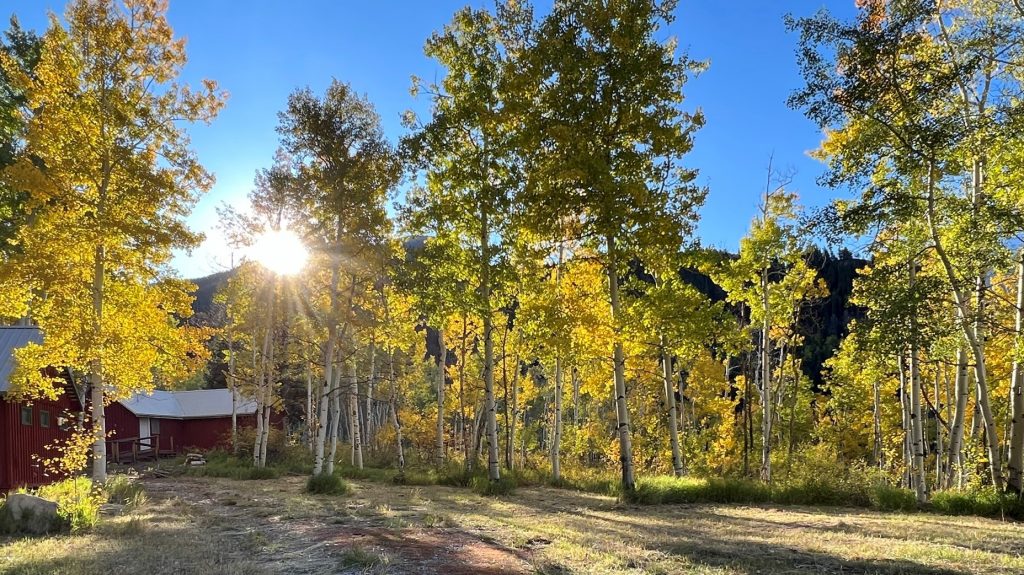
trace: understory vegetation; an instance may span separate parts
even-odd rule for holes
[[[609,497],[546,487],[520,487],[511,497],[486,497],[451,487],[397,485],[390,481],[350,480],[351,492],[342,498],[304,493],[306,478],[289,476],[258,482],[184,476],[144,479],[150,501],[135,513],[106,518],[90,532],[69,536],[0,539],[0,570],[7,575],[92,575],[98,573],[265,575],[276,573],[504,573],[511,575],[582,573],[593,575],[696,573],[703,575],[733,575],[737,573],[875,573],[921,575],[964,573],[999,575],[1024,571],[1024,560],[1014,551],[1024,546],[1024,534],[1018,525],[970,517],[946,517],[925,513],[903,514],[839,508],[822,509],[768,505],[640,506],[620,503]]]
[[[402,472],[387,466],[386,456],[360,467],[338,462],[332,474],[323,473],[309,477],[305,490],[313,494],[344,496],[352,493],[347,481],[365,481],[412,486],[443,486],[465,488],[485,496],[511,496],[517,488],[550,487],[614,497],[623,503],[641,505],[680,504],[719,504],[856,507],[901,513],[928,512],[949,515],[966,515],[1024,521],[1024,501],[1019,496],[999,491],[989,486],[935,492],[927,504],[918,503],[913,490],[893,485],[887,476],[876,469],[861,467],[841,467],[830,464],[803,462],[793,469],[783,468],[779,478],[770,486],[754,479],[738,477],[674,477],[670,475],[640,476],[633,491],[623,491],[620,479],[611,468],[570,467],[556,480],[542,467],[543,460],[532,461],[527,467],[504,474],[499,482],[490,481],[478,463],[472,471],[455,460],[440,468],[428,467],[407,468]],[[179,468],[187,475],[247,480],[276,479],[285,475],[307,475],[311,456],[305,446],[293,445],[277,451],[280,456],[268,460],[266,467],[256,468],[250,460],[220,452],[209,453],[205,466]]]
[[[143,506],[148,500],[144,489],[137,478],[122,474],[111,475],[105,484],[97,486],[88,477],[78,477],[57,481],[32,490],[23,488],[16,490],[15,493],[26,493],[57,503],[57,512],[59,523],[55,530],[81,533],[94,529],[99,522],[101,506],[108,503],[116,505],[121,511],[130,512]],[[16,526],[12,522],[4,500],[0,499],[0,533],[14,533]]]

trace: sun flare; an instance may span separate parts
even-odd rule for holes
[[[270,271],[283,276],[294,275],[300,272],[308,259],[308,250],[299,237],[292,231],[288,229],[268,230],[261,235],[250,249],[250,256]]]

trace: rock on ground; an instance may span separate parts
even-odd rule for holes
[[[17,493],[8,496],[4,505],[4,511],[11,523],[8,527],[11,531],[35,534],[43,534],[59,530],[61,522],[57,512],[58,508],[57,503],[32,495]]]

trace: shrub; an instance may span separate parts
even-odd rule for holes
[[[700,479],[684,477],[656,476],[640,478],[632,492],[622,494],[621,498],[627,502],[645,504],[692,503],[774,503],[790,505],[840,505],[867,506],[871,503],[868,490],[857,484],[834,479],[800,479],[770,487],[754,480],[723,478]]]
[[[367,550],[361,547],[354,547],[344,551],[341,555],[339,560],[341,568],[352,569],[358,569],[362,572],[366,572],[388,566],[391,562],[390,556],[382,552],[376,552]]]
[[[883,511],[893,511],[910,512],[918,509],[916,495],[912,490],[893,486],[880,482],[874,486],[871,495],[870,507]]]
[[[453,463],[449,463],[444,467],[439,469],[434,472],[437,484],[446,486],[457,487],[471,487],[475,478],[484,477],[483,472],[476,470],[468,470],[464,466]]]
[[[1024,502],[1019,496],[1000,492],[991,487],[980,487],[965,491],[941,491],[933,494],[929,504],[930,509],[937,512],[950,515],[975,515],[991,517],[1005,517],[1017,519],[1024,519]]]
[[[313,475],[307,480],[306,491],[313,494],[334,495],[346,495],[349,491],[349,486],[339,475],[322,473],[323,474]]]
[[[516,485],[522,487],[543,485],[552,483],[551,475],[546,471],[541,471],[535,468],[523,468],[519,467],[511,471],[502,471],[503,475],[506,474],[513,479]]]
[[[770,491],[764,486],[758,483],[746,480],[726,479],[716,478],[712,479],[678,478],[666,476],[643,477],[638,480],[633,491],[622,493],[621,498],[629,503],[650,504],[687,503],[753,503],[770,501]]]
[[[703,501],[708,502],[731,503],[754,503],[767,502],[771,500],[771,490],[766,486],[759,482],[743,479],[714,478],[703,481],[705,487],[701,492]]]
[[[282,470],[271,466],[260,468],[253,467],[253,462],[221,452],[212,452],[207,455],[205,466],[190,466],[185,469],[186,474],[196,476],[219,477],[240,480],[262,480],[279,478]]]
[[[583,468],[563,471],[561,478],[557,480],[551,480],[550,484],[555,487],[605,495],[619,497],[621,492],[621,483],[617,476],[600,470]]]
[[[770,501],[781,504],[792,505],[821,505],[866,507],[870,506],[870,490],[867,486],[843,480],[843,478],[827,478],[823,477],[816,479],[805,479],[776,486],[771,490]]]
[[[255,467],[250,467],[243,478],[249,480],[262,480],[275,479],[280,477],[281,473],[278,469],[271,467],[263,467],[259,468]]]
[[[147,497],[145,491],[140,483],[128,476],[123,474],[117,474],[109,477],[103,488],[107,502],[116,504],[123,505],[127,508],[138,508],[145,504]]]
[[[437,484],[437,480],[431,473],[407,468],[401,473],[397,474],[393,477],[393,481],[404,485],[425,486]]]
[[[267,447],[267,466],[272,467],[286,473],[308,474],[312,472],[312,458],[308,448],[304,445],[290,441],[285,432],[277,428],[272,428],[269,433]],[[240,461],[252,461],[255,438],[255,429],[247,426],[238,428],[238,455],[233,455],[227,451],[217,450],[208,455],[208,461],[215,453],[223,456],[234,457]],[[222,444],[226,446],[230,446],[230,436],[223,439]]]
[[[267,446],[267,463],[276,462],[284,458],[288,448],[288,439],[283,430],[273,427],[269,430]],[[237,433],[238,449],[238,458],[252,460],[256,434],[256,427],[244,426],[239,426]],[[221,443],[226,446],[230,446],[230,434]]]
[[[382,482],[388,481],[391,476],[391,470],[368,467],[359,468],[348,465],[336,466],[336,472],[346,479],[363,480]]]
[[[497,496],[508,495],[514,492],[516,485],[515,478],[506,475],[495,481],[490,480],[488,477],[481,475],[472,476],[471,483],[472,489],[477,493],[487,496]]]
[[[85,477],[78,477],[61,481],[40,487],[36,494],[41,497],[58,503],[58,515],[64,523],[64,527],[74,533],[88,530],[94,527],[99,521],[99,510],[105,499],[99,490],[94,490],[91,480]]]

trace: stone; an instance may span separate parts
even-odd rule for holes
[[[12,522],[13,531],[34,534],[43,534],[60,530],[62,523],[58,515],[58,503],[35,496],[19,493],[8,495],[4,506]]]
[[[123,514],[125,506],[121,504],[110,503],[106,503],[101,505],[99,511],[101,515],[113,516],[117,516]]]

